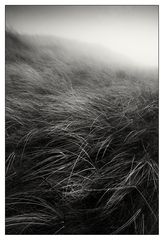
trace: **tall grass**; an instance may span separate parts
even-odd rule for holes
[[[59,61],[54,49],[52,56],[26,40],[7,31],[6,36],[6,165],[6,234],[158,234],[158,93],[147,79],[143,81],[139,75],[132,81],[133,77],[131,72],[122,73],[120,69],[112,71],[107,65],[89,60],[85,62],[83,56],[78,56],[75,63],[72,56],[67,53],[67,57],[73,62],[65,63],[65,56]],[[16,46],[17,42],[21,48],[18,52]],[[58,56],[60,56],[60,48],[58,48]]]

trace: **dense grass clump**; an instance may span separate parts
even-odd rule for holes
[[[140,75],[136,76],[130,72],[117,69],[111,70],[108,64],[96,61],[74,53],[74,57],[67,49],[65,58],[61,53],[62,46],[56,47],[52,55],[47,53],[44,48],[40,49],[25,38],[10,33],[6,33],[6,145],[6,234],[158,234],[158,92],[146,78],[140,79]],[[22,47],[19,52],[17,45]],[[76,55],[76,62],[73,61]]]

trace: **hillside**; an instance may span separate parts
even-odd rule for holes
[[[108,53],[100,54],[103,50],[99,48],[96,53],[97,46],[91,47],[87,45],[58,38],[45,38],[41,36],[29,36],[6,32],[6,234],[158,234],[158,74],[154,69],[141,69],[126,60],[125,62],[111,51],[109,57],[103,57]]]
[[[146,72],[144,69],[138,68],[129,60],[111,52],[109,52],[104,49],[97,46],[92,46],[82,43],[74,42],[74,41],[51,37],[35,36],[36,37],[25,35],[21,36],[8,32],[6,34],[6,67],[8,70],[8,65],[12,62],[17,63],[26,64],[26,67],[33,68],[44,80],[45,85],[48,84],[48,89],[51,85],[58,84],[58,80],[63,83],[64,87],[70,88],[70,85],[77,86],[92,86],[93,83],[98,88],[103,86],[118,85],[123,84],[121,85],[129,84],[133,87],[138,85],[138,82],[143,85],[149,81],[149,89],[151,86],[157,85],[158,79],[157,71],[148,69]]]

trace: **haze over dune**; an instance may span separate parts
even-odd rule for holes
[[[120,6],[6,6],[6,24],[10,27],[21,33],[29,34],[50,35],[55,35],[57,36],[101,45],[113,51],[131,59],[137,64],[141,66],[157,67],[158,63],[158,6],[124,6],[124,9]]]

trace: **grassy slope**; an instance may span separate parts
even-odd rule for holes
[[[64,43],[50,46],[41,46],[8,32],[6,36],[6,234],[158,234],[158,93],[148,75],[141,80],[141,75],[117,67],[112,69],[109,64],[97,61],[71,50]]]

